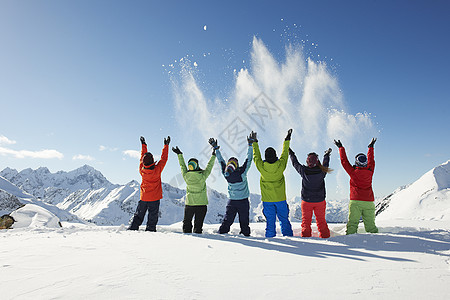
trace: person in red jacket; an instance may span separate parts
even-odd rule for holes
[[[142,145],[141,152],[141,156],[139,168],[140,175],[142,176],[142,182],[140,188],[140,200],[139,202],[131,224],[128,230],[138,230],[144,219],[146,212],[148,212],[146,231],[151,231],[156,232],[156,225],[158,221],[160,201],[163,197],[161,181],[161,174],[166,164],[168,157],[168,153],[170,140],[170,136],[164,139],[164,146],[162,152],[161,159],[155,163],[153,156],[150,152],[147,152],[147,145],[144,137],[140,136],[140,140]]]
[[[362,217],[366,232],[373,233],[377,233],[378,229],[375,224],[375,215],[374,194],[372,188],[372,179],[375,167],[374,152],[374,145],[376,141],[376,138],[372,138],[372,140],[368,146],[368,152],[367,156],[363,153],[359,153],[355,158],[355,165],[352,166],[349,162],[344,148],[340,140],[334,141],[339,150],[341,162],[343,167],[350,177],[350,193],[349,214],[346,232],[347,235],[356,233],[358,228],[360,218]]]

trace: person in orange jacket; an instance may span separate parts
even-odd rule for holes
[[[144,219],[146,212],[148,212],[146,231],[151,231],[156,232],[156,225],[158,221],[160,201],[163,197],[161,179],[161,174],[166,164],[168,157],[168,153],[170,140],[170,136],[164,139],[164,146],[162,152],[161,158],[159,161],[155,162],[152,154],[147,151],[147,145],[144,137],[140,136],[140,140],[142,145],[141,152],[141,156],[139,168],[140,175],[142,176],[142,182],[140,188],[140,200],[139,202],[131,224],[128,230],[138,230]]]

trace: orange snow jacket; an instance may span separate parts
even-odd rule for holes
[[[142,144],[141,156],[139,168],[139,171],[142,177],[142,182],[140,188],[140,200],[145,201],[156,201],[162,199],[163,195],[162,193],[161,174],[166,164],[168,157],[168,152],[169,148],[168,145],[164,145],[162,152],[161,159],[153,164],[148,166],[144,166],[143,162],[143,158],[147,150],[147,144]]]

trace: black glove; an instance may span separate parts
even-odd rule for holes
[[[212,146],[214,150],[216,150],[220,148],[220,146],[218,146],[217,141],[217,139],[212,138],[211,137],[208,141],[211,146]]]
[[[169,145],[169,144],[171,140],[169,135],[167,138],[164,138],[164,145]]]
[[[146,145],[145,139],[142,135],[140,138],[141,144],[145,145],[144,144]]]
[[[372,139],[369,145],[368,146],[368,147],[372,147],[373,148],[375,143],[377,139],[378,138],[372,138]]]
[[[172,147],[172,151],[176,153],[178,155],[183,153],[181,151],[178,147],[178,146],[174,147]]]
[[[291,140],[292,129],[289,129],[288,132],[287,137],[286,135],[285,141]]]
[[[339,148],[343,147],[343,146],[340,140],[336,140],[338,141],[334,140],[335,145]]]
[[[252,145],[253,142],[258,142],[257,137],[257,133],[252,131],[247,139],[249,145]]]
[[[289,155],[295,155],[295,153],[290,147],[289,150]]]
[[[332,150],[330,147],[329,149],[325,151],[324,155],[331,155],[329,154],[333,151]]]

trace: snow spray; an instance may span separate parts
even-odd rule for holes
[[[301,157],[310,152],[323,153],[327,148],[332,148],[336,159],[338,155],[332,139],[340,139],[346,148],[351,150],[353,144],[359,147],[367,147],[371,137],[376,135],[376,130],[370,113],[349,114],[346,110],[344,99],[337,78],[333,76],[326,63],[305,58],[303,48],[291,45],[285,46],[286,53],[284,62],[277,61],[260,38],[254,37],[250,54],[250,67],[235,71],[234,84],[230,95],[225,99],[207,99],[198,82],[196,64],[187,59],[180,60],[180,72],[172,76],[172,80],[176,118],[179,122],[180,128],[188,136],[195,136],[206,141],[201,143],[185,140],[197,147],[201,144],[202,150],[199,158],[206,162],[211,152],[207,140],[211,137],[217,138],[224,157],[234,156],[243,158],[247,146],[246,137],[252,130],[257,132],[261,150],[273,145],[280,154],[282,142],[289,128],[293,128],[291,147]],[[344,176],[338,176],[338,182],[342,178],[345,194],[349,180]],[[338,158],[332,163],[338,167]],[[300,181],[296,178],[296,188]]]

